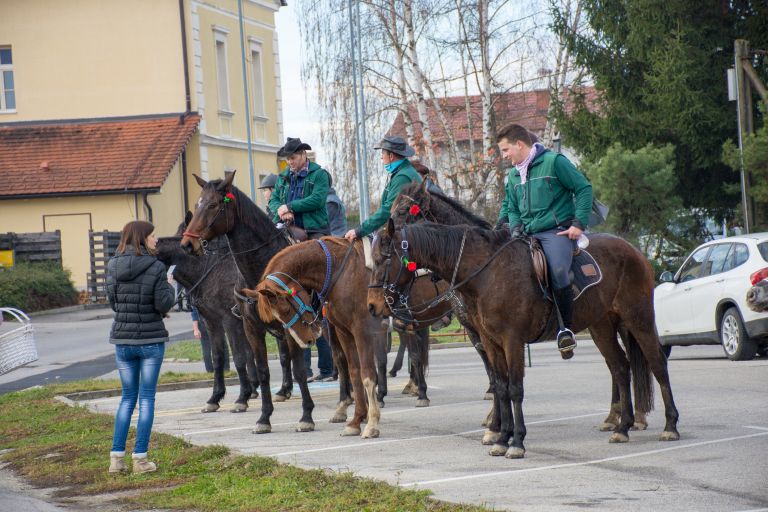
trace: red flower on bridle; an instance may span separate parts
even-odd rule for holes
[[[409,214],[413,216],[415,216],[419,214],[421,210],[420,206],[419,205],[414,203],[410,208],[409,210]]]
[[[228,203],[235,200],[235,195],[234,197],[233,193],[230,192],[226,194],[223,201],[225,202],[223,203]]]
[[[417,269],[417,263],[413,261],[409,261],[407,258],[403,257],[403,263],[407,270],[411,272],[415,272]]]

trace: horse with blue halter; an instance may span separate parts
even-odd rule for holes
[[[375,315],[386,315],[387,307],[382,287],[393,286],[401,292],[413,278],[402,270],[404,259],[425,267],[449,281],[450,285],[446,294],[456,294],[466,311],[470,323],[479,334],[491,366],[495,408],[498,412],[484,438],[486,442],[494,442],[489,454],[511,458],[524,458],[526,429],[523,414],[524,347],[527,342],[553,335],[556,327],[551,306],[544,298],[534,272],[527,244],[511,237],[508,231],[490,231],[468,226],[449,226],[430,223],[407,225],[397,230],[391,220],[379,234],[380,240],[373,252],[375,268],[368,300],[370,308]],[[589,328],[596,345],[604,356],[620,392],[620,421],[608,441],[618,443],[627,442],[634,420],[630,387],[630,366],[616,337],[621,328],[625,343],[638,343],[659,385],[665,406],[666,425],[660,437],[662,441],[678,440],[678,412],[675,406],[665,358],[655,330],[653,302],[654,274],[644,256],[626,241],[610,235],[591,235],[590,250],[604,272],[603,284],[586,290],[584,299],[575,305],[574,326],[579,330]]]

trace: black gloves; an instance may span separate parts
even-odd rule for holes
[[[524,236],[523,227],[521,224],[517,225],[513,228],[511,228],[511,237],[512,239],[519,238],[523,238]]]
[[[494,227],[493,230],[500,230],[504,229],[505,225],[507,224],[507,220],[503,218],[500,218]]]

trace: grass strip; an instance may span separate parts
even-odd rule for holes
[[[224,446],[197,447],[170,435],[154,432],[151,441],[151,459],[158,463],[159,472],[140,475],[111,475],[107,471],[114,418],[110,415],[93,413],[84,407],[71,407],[55,399],[56,395],[89,390],[105,381],[85,381],[94,384],[74,383],[47,386],[0,396],[0,460],[7,462],[23,477],[38,487],[57,488],[56,497],[92,495],[132,490],[131,496],[120,495],[120,504],[128,509],[154,508],[207,511],[345,511],[349,510],[424,511],[469,511],[486,509],[434,501],[427,491],[404,490],[378,481],[356,477],[349,473],[336,473],[320,470],[302,470],[264,457],[236,455]],[[129,451],[134,441],[135,430],[131,428],[128,443]]]

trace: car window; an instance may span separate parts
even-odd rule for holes
[[[728,271],[741,265],[747,261],[749,254],[747,246],[740,243],[734,243],[732,249],[728,255],[722,271]]]
[[[695,251],[684,264],[678,273],[678,282],[685,282],[700,277],[702,266],[711,247],[704,247]]]
[[[727,243],[723,244],[718,244],[713,246],[712,249],[707,258],[701,273],[701,277],[722,273],[730,250],[733,244]]]
[[[761,255],[763,259],[767,262],[768,262],[768,242],[765,242],[758,244],[758,248]]]

